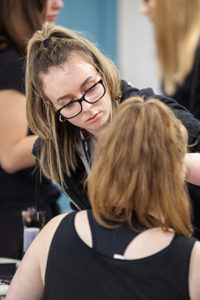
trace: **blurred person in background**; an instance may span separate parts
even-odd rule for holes
[[[155,42],[157,51],[158,63],[163,94],[171,97],[184,106],[197,118],[200,119],[200,0],[194,0],[190,1],[186,0],[144,0],[141,5],[141,12],[148,16],[153,25],[155,36]],[[190,184],[188,185],[190,194],[194,207],[194,211],[200,211],[200,188],[194,185]],[[194,222],[198,231],[198,236],[200,239],[200,221],[197,214],[194,214]],[[187,118],[184,122],[188,122]]]
[[[32,153],[32,148],[37,136],[32,134],[28,128],[25,108],[26,104],[25,91],[25,66],[26,46],[27,42],[31,37],[35,31],[41,28],[43,23],[50,18],[51,23],[54,20],[62,6],[62,1],[44,0],[1,0],[0,19],[0,142],[0,188],[1,192],[0,197],[0,257],[7,257],[19,259],[22,255],[23,239],[23,226],[22,222],[21,211],[29,207],[35,206],[35,199],[38,198],[41,204],[40,209],[45,211],[46,215],[46,221],[59,213],[57,202],[60,192],[49,180],[42,178],[39,184],[40,179],[38,173],[33,173],[35,164],[35,159]],[[36,184],[38,191],[36,196]]]
[[[59,13],[59,11],[64,5],[63,1],[61,0],[47,0],[46,15],[46,21],[48,21],[48,22],[53,24],[54,23],[55,23]]]
[[[162,89],[164,94],[171,97],[191,111],[196,118],[200,119],[200,0],[194,0],[190,1],[186,0],[144,0],[141,6],[141,12],[149,17],[153,24],[159,67],[162,83]]]

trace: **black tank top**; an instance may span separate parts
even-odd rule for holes
[[[93,215],[92,210],[88,210],[87,212],[92,236],[93,248],[100,253],[110,257],[114,257],[114,255],[118,255],[123,256],[125,250],[130,242],[140,233],[145,230],[145,227],[138,222],[135,214],[133,214],[132,223],[133,227],[137,231],[133,231],[128,225],[124,223],[120,225],[120,227],[113,228],[112,230],[101,226],[95,219]],[[118,225],[117,223],[104,220],[110,225]]]
[[[115,251],[123,253],[124,245],[136,235],[133,231],[129,231],[128,225],[121,226],[117,229],[105,229],[98,225],[94,219],[92,221],[92,236],[96,235],[96,241],[101,237],[104,244],[113,244],[108,240],[109,234],[112,241],[120,238],[120,247],[115,242],[116,249],[108,247],[96,247],[98,243],[94,244],[96,249],[88,247],[79,237],[76,232],[74,225],[74,218],[77,212],[73,212],[65,217],[61,222],[53,238],[50,248],[45,277],[44,300],[66,299],[73,300],[125,300],[131,300],[135,299],[140,300],[170,300],[189,299],[188,277],[191,252],[196,239],[175,235],[170,245],[157,253],[148,257],[139,259],[127,260],[115,259],[111,257]],[[107,237],[103,241],[103,235],[106,231]],[[126,237],[124,240],[121,231],[125,233]],[[124,232],[127,227],[128,235]],[[130,239],[131,233],[133,237]],[[98,252],[102,251],[106,253]]]

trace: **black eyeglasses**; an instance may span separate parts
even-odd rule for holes
[[[106,91],[104,84],[102,79],[101,79],[98,81],[89,88],[83,95],[80,99],[74,100],[64,105],[55,112],[60,115],[61,115],[66,119],[70,119],[75,117],[82,112],[82,101],[84,101],[91,104],[95,103],[98,101],[105,95]]]

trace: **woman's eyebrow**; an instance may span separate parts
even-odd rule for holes
[[[64,95],[58,98],[56,101],[58,103],[62,100],[71,96],[73,94],[68,94]],[[88,81],[90,81],[92,77],[93,79],[93,76],[88,76],[84,82],[82,83],[80,88],[82,89],[87,82],[88,84]]]

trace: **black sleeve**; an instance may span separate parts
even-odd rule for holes
[[[122,91],[123,91],[122,95],[121,102],[125,101],[128,98],[136,96],[139,96],[146,100],[150,98],[155,98],[161,101],[171,108],[177,117],[179,119],[180,119],[188,131],[189,137],[189,144],[191,145],[195,145],[190,148],[191,153],[192,152],[200,152],[200,121],[193,116],[186,108],[179,104],[173,99],[169,97],[154,94],[153,90],[150,88],[142,89],[140,90],[133,87],[125,81],[122,81]]]
[[[87,188],[84,184],[84,179],[85,169],[81,162],[79,163],[77,167],[76,172],[71,175],[70,177],[65,174],[65,183],[67,184],[68,188],[66,188],[64,192],[65,192],[68,197],[70,198],[73,209],[79,210],[90,209],[91,207],[88,197]]]
[[[191,92],[190,105],[190,109],[199,120],[200,120],[200,45],[199,43],[197,50],[196,56],[195,59],[194,72],[192,81],[191,86]]]
[[[14,47],[13,47],[1,52],[0,53],[0,61],[1,65],[0,72],[0,90],[10,89],[12,90],[16,90],[24,94],[25,94],[25,57],[20,54]]]
[[[38,160],[40,156],[40,138],[37,138],[33,146],[32,153]]]

